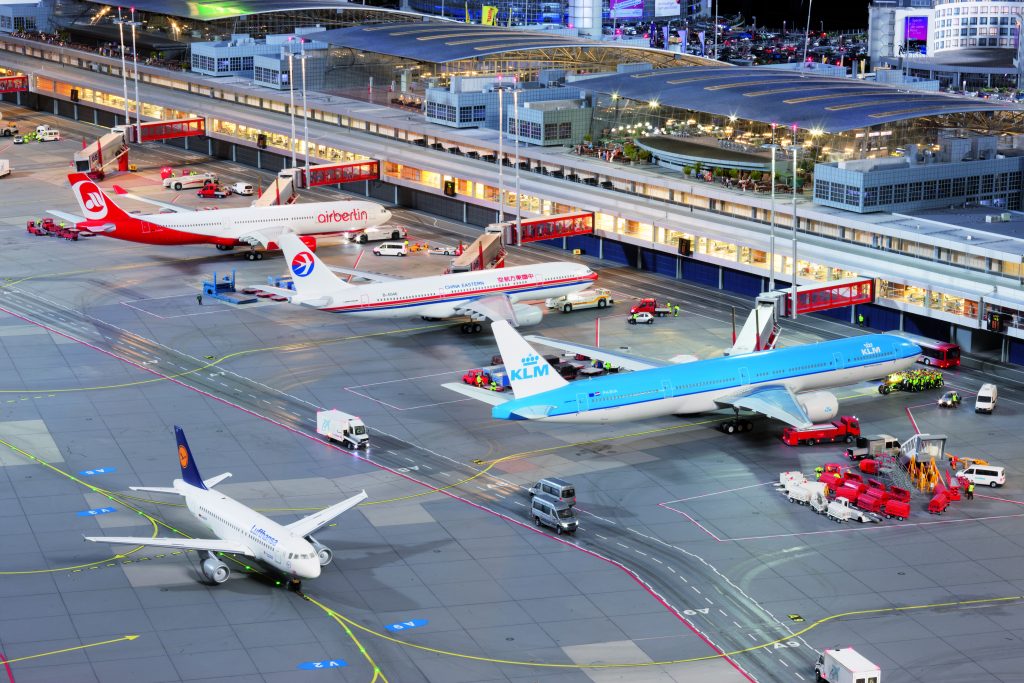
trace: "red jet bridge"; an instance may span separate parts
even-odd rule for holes
[[[278,176],[282,178],[287,177],[292,178],[296,188],[303,188],[340,184],[370,180],[379,180],[379,162],[375,160],[358,161],[317,165],[306,168],[290,168],[282,170]]]
[[[872,303],[874,299],[875,284],[873,278],[851,278],[842,280],[797,286],[797,314],[812,313],[855,305]],[[763,294],[758,300],[772,299],[777,301],[779,315],[790,316],[792,312],[792,288]]]
[[[128,152],[128,141],[136,142],[136,124],[116,127],[93,143],[87,145],[80,151],[74,155],[74,164],[77,172],[87,173],[93,180],[102,180],[110,165],[117,161],[117,171],[129,171]],[[205,135],[205,118],[191,118],[178,120],[146,122],[141,124],[141,143],[183,137]]]
[[[136,140],[136,128],[135,124],[122,126],[128,133],[129,141],[133,143],[158,141],[162,140],[205,135],[205,118],[198,117],[174,120],[145,122],[140,125],[141,131],[140,139]]]
[[[28,76],[21,75],[11,76],[0,77],[0,93],[24,92],[28,92]]]
[[[521,242],[516,239],[516,222],[512,221],[491,225],[492,228],[499,224],[503,228],[506,244],[518,244],[578,235],[590,234],[594,233],[594,212],[575,212],[527,219],[521,219],[522,233],[522,238]]]

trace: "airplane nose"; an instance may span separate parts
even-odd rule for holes
[[[314,558],[315,559],[303,561],[297,568],[296,574],[304,579],[313,579],[319,577],[321,572],[321,566],[318,560]]]

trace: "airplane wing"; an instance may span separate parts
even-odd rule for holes
[[[268,249],[270,242],[279,243],[280,237],[287,229],[283,224],[276,226],[270,226],[251,232],[246,233],[239,235],[237,239],[242,242],[255,246],[261,246]]]
[[[766,385],[756,387],[746,392],[716,399],[716,403],[721,405],[750,410],[781,421],[798,428],[807,428],[813,425],[806,412],[789,389],[780,385]]]
[[[182,213],[195,211],[193,209],[145,197],[132,193],[117,185],[113,185],[113,190],[117,195],[137,201],[150,204],[175,213]]]
[[[84,217],[56,210],[47,210],[46,213],[75,224],[86,221]]]
[[[458,305],[454,311],[459,315],[465,315],[475,320],[488,319],[492,321],[506,320],[514,325],[518,325],[513,307],[507,295],[500,294],[481,297],[470,300]]]
[[[340,267],[332,266],[328,266],[329,270],[338,273],[355,277],[373,282],[388,282],[401,280],[402,279],[381,274],[373,273]]]
[[[124,545],[138,545],[202,551],[224,552],[251,556],[255,556],[250,548],[240,543],[218,539],[159,538],[143,537],[102,537],[85,537],[86,541]]]
[[[528,335],[523,338],[529,341],[562,350],[567,353],[584,355],[590,357],[608,361],[621,368],[635,371],[670,366],[675,363],[658,359],[652,359],[616,351],[611,349],[564,341],[537,335]]]
[[[468,385],[461,383],[454,382],[442,384],[443,387],[477,400],[493,405],[500,405],[505,403],[514,397],[506,394]]]
[[[368,497],[364,489],[361,493],[306,517],[286,526],[288,530],[300,536],[307,536],[317,531],[343,513],[357,505]]]

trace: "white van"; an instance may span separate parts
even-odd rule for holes
[[[995,488],[995,487],[1004,485],[1006,481],[1005,468],[1000,466],[984,465],[971,465],[971,466],[957,473],[957,478],[961,477],[965,478],[978,486],[986,485]]]
[[[976,397],[975,410],[976,413],[984,413],[991,414],[996,406],[998,397],[998,390],[996,385],[989,383],[982,385]]]
[[[575,533],[578,526],[578,519],[572,506],[545,493],[541,493],[532,498],[530,512],[536,526],[546,525],[554,529],[558,535],[565,533]]]
[[[373,253],[378,256],[399,256],[403,257],[407,255],[408,250],[405,244],[401,242],[386,242],[373,247]]]
[[[43,133],[51,129],[50,128],[47,124],[41,124],[36,127],[36,133],[41,135]]]
[[[405,240],[408,236],[407,228],[400,226],[385,225],[381,226],[367,228],[355,238],[360,243],[366,243],[369,241],[392,240]]]
[[[59,131],[51,129],[49,129],[39,133],[37,138],[41,141],[61,141],[61,136]]]

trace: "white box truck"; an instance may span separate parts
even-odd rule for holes
[[[330,439],[348,444],[353,448],[367,448],[369,439],[365,425],[360,418],[338,410],[317,411],[317,433]]]
[[[880,668],[858,653],[851,647],[837,649],[826,649],[820,655],[815,667],[815,680],[819,683],[823,681],[830,683],[881,683],[880,674]]]
[[[0,159],[0,177],[8,176],[11,172],[10,161],[6,159]]]

